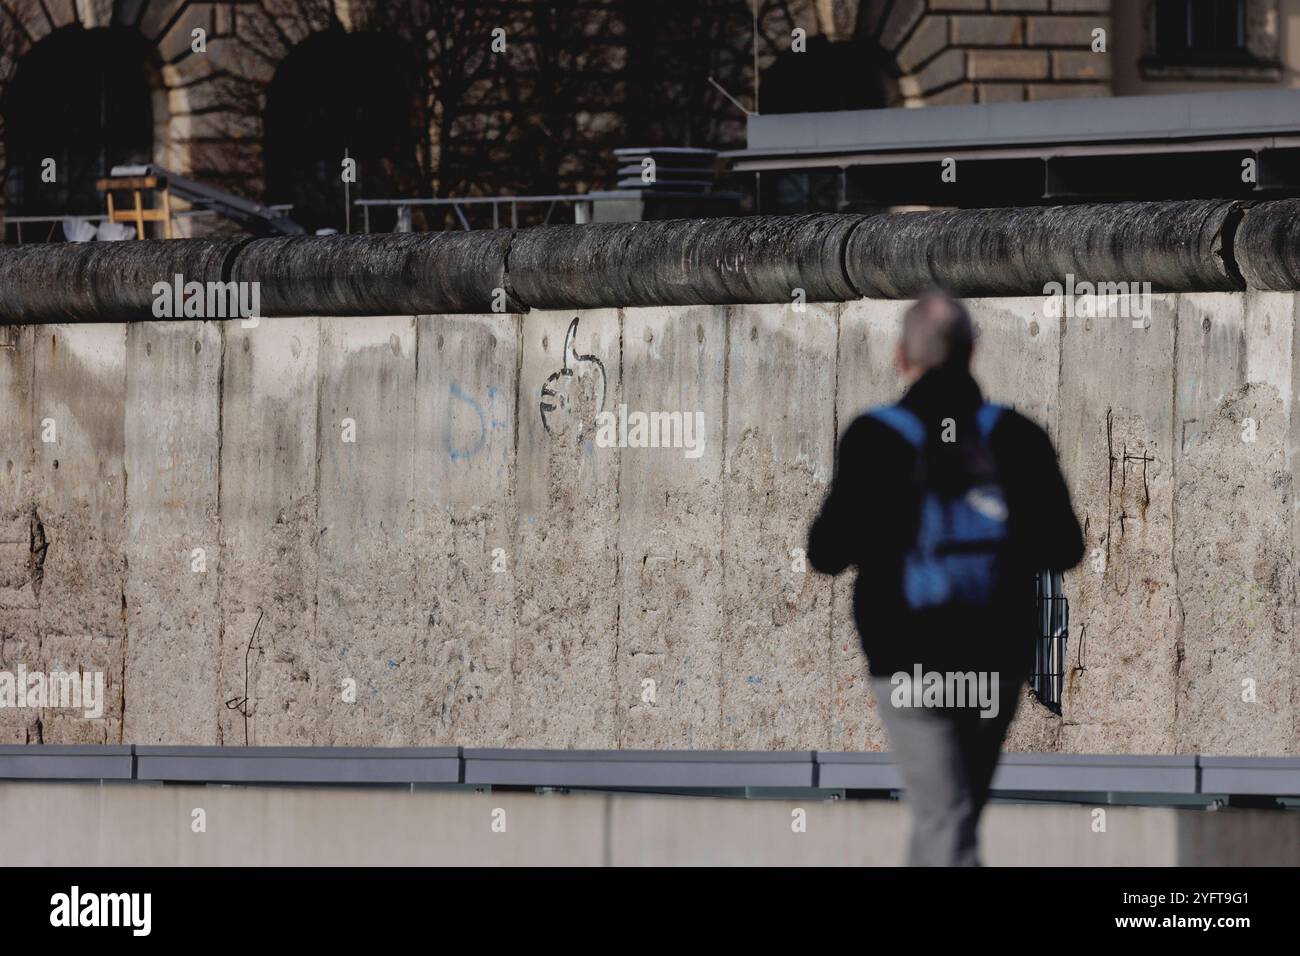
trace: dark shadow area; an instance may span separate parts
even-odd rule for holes
[[[415,119],[425,112],[416,101],[418,61],[409,46],[396,36],[373,33],[348,34],[336,29],[314,35],[295,48],[280,65],[268,90],[264,131],[267,202],[293,204],[293,218],[310,232],[323,228],[345,229],[345,187],[342,168],[345,154],[356,160],[357,180],[350,188],[350,199],[428,195],[428,189],[419,176]],[[372,212],[373,229],[390,231],[395,214],[386,210]],[[352,209],[352,230],[360,231],[359,211]]]
[[[152,96],[158,82],[153,49],[135,30],[118,27],[88,30],[75,26],[55,31],[35,45],[22,59],[0,105],[4,120],[8,169],[5,185],[6,205],[13,215],[93,214],[103,212],[103,199],[94,184],[116,165],[146,163],[152,159],[154,123]],[[54,159],[55,182],[44,182],[42,176],[46,159]]]
[[[811,37],[804,52],[785,51],[761,75],[760,112],[764,114],[802,113],[847,110],[882,109],[896,104],[897,92],[890,60],[872,43],[857,41],[833,43],[823,37]],[[848,200],[839,168],[771,172],[759,178],[760,208],[766,214],[789,214],[843,211]]]
[[[878,47],[870,43],[855,41],[833,43],[821,36],[807,39],[807,48],[805,52],[785,51],[768,68],[762,71],[760,89],[760,112],[764,114],[798,113],[885,108],[894,105],[897,97],[890,61]]]

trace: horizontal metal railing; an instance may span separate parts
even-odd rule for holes
[[[376,199],[359,199],[352,202],[363,211],[363,232],[371,233],[371,209],[394,209],[396,213],[396,232],[411,232],[410,212],[413,208],[428,207],[450,207],[464,231],[473,229],[463,207],[490,206],[492,216],[491,229],[501,228],[501,213],[504,206],[509,208],[511,228],[519,228],[519,210],[521,206],[548,205],[541,225],[549,225],[557,205],[570,204],[574,206],[574,223],[581,224],[592,220],[592,205],[599,202],[626,201],[638,198],[638,192],[626,191],[603,191],[580,194],[529,195]]]
[[[53,234],[64,220],[75,219],[91,223],[100,223],[108,220],[108,214],[78,214],[70,213],[59,215],[42,215],[4,216],[0,221],[0,242],[7,242],[11,225],[16,245],[22,245],[28,242],[37,242],[42,243],[54,241]],[[216,210],[204,208],[173,210],[172,219],[212,218],[220,215]],[[280,212],[286,212],[293,208],[291,204],[278,204],[268,208]],[[38,230],[34,239],[30,227],[49,226],[43,234]],[[27,238],[24,238],[23,225],[29,226]]]

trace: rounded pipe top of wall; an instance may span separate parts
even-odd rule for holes
[[[1300,290],[1300,200],[1249,203],[1222,199],[859,215],[829,214],[635,222],[450,233],[117,242],[0,247],[0,323],[137,321],[158,318],[230,318],[196,309],[158,309],[165,285],[172,307],[192,299],[190,282],[219,292],[208,301],[228,301],[219,290],[257,286],[255,301],[261,316],[451,314],[634,306],[839,301],[861,298],[910,298],[938,287],[959,295],[1043,295],[1049,283],[1149,283],[1154,291]]]

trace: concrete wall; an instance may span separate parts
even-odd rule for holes
[[[99,721],[56,710],[0,710],[0,742],[881,749],[885,744],[851,622],[851,576],[833,580],[800,570],[805,533],[832,473],[835,438],[863,407],[898,395],[890,359],[903,302],[864,300],[847,304],[677,307],[513,315],[264,319],[259,326],[192,322],[0,328],[0,670],[104,670],[110,703]],[[1142,753],[1299,754],[1300,664],[1293,637],[1297,532],[1293,455],[1300,426],[1291,416],[1296,296],[1280,293],[1156,295],[1149,329],[1124,319],[1047,318],[1041,298],[971,300],[983,339],[976,370],[991,395],[1042,422],[1057,443],[1086,531],[1088,559],[1066,577],[1072,628],[1063,719],[1027,700],[1012,732],[1012,749]],[[703,412],[705,445],[698,459],[677,448],[603,448],[594,439],[594,410]],[[543,415],[543,386],[568,400]]]
[[[152,786],[19,783],[0,783],[0,834],[9,866],[267,866],[456,865],[460,866],[897,865],[904,860],[910,812],[904,802],[876,800],[829,801],[810,797],[753,800],[625,795],[485,793],[390,789]],[[987,864],[998,866],[1294,866],[1300,863],[1300,815],[1276,811],[1180,809],[1117,806],[993,804],[981,822],[981,854]]]

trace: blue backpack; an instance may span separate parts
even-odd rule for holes
[[[1006,542],[1008,509],[1005,496],[993,469],[956,495],[947,495],[932,488],[925,478],[926,425],[915,414],[899,405],[877,408],[868,414],[900,435],[916,450],[920,491],[920,506],[915,544],[905,555],[903,565],[903,592],[907,607],[918,611],[946,607],[984,607],[991,603],[1002,576],[1004,546]],[[991,435],[1003,409],[998,405],[985,404],[975,413],[979,441],[987,452]]]

